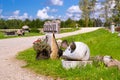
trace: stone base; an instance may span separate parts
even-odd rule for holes
[[[68,69],[72,68],[73,69],[77,67],[86,66],[87,64],[92,65],[92,61],[68,61],[62,60],[62,64],[63,68]]]
[[[120,38],[120,33],[118,35]]]

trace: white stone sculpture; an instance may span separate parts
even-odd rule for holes
[[[67,59],[74,60],[86,61],[89,60],[90,55],[90,51],[89,48],[85,43],[81,42],[75,42],[71,43],[63,53],[63,57],[66,57]]]

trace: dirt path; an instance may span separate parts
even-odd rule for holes
[[[15,59],[16,54],[20,51],[24,50],[32,46],[33,41],[34,41],[39,38],[44,36],[35,36],[37,37],[32,37],[18,38],[6,39],[0,40],[0,80],[53,80],[52,78],[41,75],[38,75],[32,72],[27,69],[23,68],[20,67],[25,65],[25,63],[20,61],[19,61]],[[65,36],[75,35],[80,33],[84,33],[96,30],[97,29],[99,28],[81,28],[83,29],[73,32],[70,33],[56,34],[56,38],[67,37]]]

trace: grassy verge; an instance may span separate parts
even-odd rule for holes
[[[2,32],[0,32],[0,39],[12,38],[23,37],[38,36],[43,35],[43,33],[37,33],[33,32],[27,33],[23,36],[16,36],[18,35],[12,36],[7,36]],[[61,29],[61,32],[60,33],[72,32],[77,30],[79,29],[73,28],[70,28],[66,29]]]
[[[91,55],[109,55],[114,56],[112,57],[120,60],[120,55],[119,57],[120,51],[120,44],[119,46],[120,42],[120,37],[117,36],[117,32],[116,34],[113,34],[109,32],[108,31],[103,29],[100,29],[96,31],[83,34],[75,35],[77,36],[72,36],[64,38],[62,39],[65,39],[69,41],[69,42],[76,41],[80,41],[85,43],[89,46],[91,53]]]
[[[25,33],[25,35],[23,36],[16,36],[18,35],[12,36],[6,36],[4,33],[0,32],[0,39],[13,38],[24,37],[37,36],[44,35],[41,33],[35,33],[29,32],[31,33]]]
[[[26,68],[29,68],[34,71],[38,73],[43,75],[55,77],[55,78],[59,77],[66,80],[120,80],[120,71],[115,67],[111,68],[107,68],[101,64],[99,67],[96,67],[94,64],[91,68],[89,65],[86,67],[81,67],[79,70],[78,68],[74,69],[67,70],[63,69],[61,64],[61,60],[44,60],[36,61],[35,58],[36,53],[35,52],[32,47],[31,49],[28,49],[19,53],[17,57],[18,59],[23,60],[27,62]],[[112,57],[120,60],[119,51],[120,53],[120,37],[117,36],[117,34],[112,34],[107,31],[103,29],[99,29],[99,30],[93,32],[82,34],[81,34],[74,36],[63,38],[69,40],[69,42],[74,41],[80,41],[85,42],[89,46],[91,51],[91,55],[109,55],[114,56]]]
[[[61,29],[60,33],[63,33],[72,32],[80,29],[78,28],[63,28],[65,29]]]

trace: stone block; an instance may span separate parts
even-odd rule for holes
[[[82,67],[83,66],[84,67],[88,64],[92,66],[93,61],[68,61],[62,60],[62,64],[63,68],[67,69],[71,69],[72,68],[73,69],[77,67]]]

